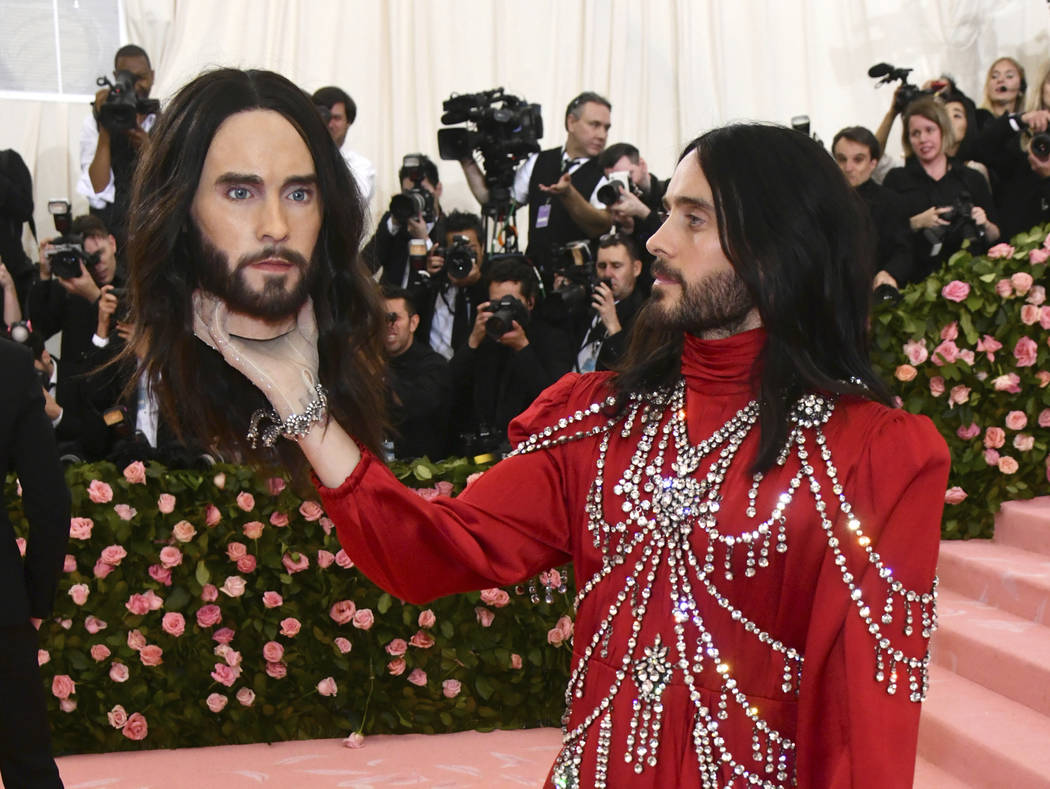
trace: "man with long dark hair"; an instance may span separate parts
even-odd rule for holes
[[[949,461],[946,447],[929,420],[893,409],[867,358],[867,316],[872,272],[866,215],[830,157],[808,137],[777,126],[736,125],[710,131],[686,147],[664,198],[670,216],[648,244],[657,259],[652,301],[640,315],[621,371],[562,377],[511,425],[518,449],[455,499],[416,497],[333,419],[300,442],[346,551],[370,578],[402,599],[419,602],[453,592],[514,583],[548,567],[572,560],[578,589],[573,670],[567,691],[564,744],[548,780],[557,787],[907,787],[912,783],[920,702],[927,687],[928,638],[934,627],[934,572]],[[288,360],[280,373],[257,378],[278,408],[284,389],[295,391],[304,372]],[[215,343],[233,364],[246,370],[266,357],[223,339]]]

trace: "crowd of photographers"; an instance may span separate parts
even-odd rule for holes
[[[479,206],[445,213],[438,165],[422,152],[404,155],[398,175],[400,186],[361,252],[385,298],[391,432],[386,446],[390,457],[498,454],[507,449],[506,425],[546,387],[567,371],[611,369],[624,352],[631,327],[650,290],[648,239],[662,223],[665,182],[652,174],[638,147],[624,142],[608,145],[613,105],[599,93],[581,92],[564,108],[564,142],[542,151],[543,123],[539,106],[499,90],[451,96],[444,104],[438,141],[439,157],[459,165]],[[47,406],[62,451],[71,459],[128,461],[151,456],[170,463],[208,462],[203,449],[181,446],[166,429],[150,392],[138,388],[135,364],[111,364],[128,334],[121,262],[132,171],[160,108],[149,96],[154,77],[147,52],[131,44],[116,52],[113,81],[105,77],[81,134],[79,192],[89,203],[91,213],[74,219],[65,200],[48,204],[59,236],[41,239],[39,262],[34,266],[21,250],[22,223],[32,221],[32,186],[26,166],[15,151],[0,151],[0,286],[8,337],[32,348]],[[888,111],[875,130],[852,124],[835,133],[829,151],[869,209],[876,233],[874,292],[887,299],[935,270],[966,242],[976,251],[1050,218],[1050,71],[1030,93],[1022,66],[1003,57],[989,68],[980,107],[946,76],[914,86],[907,70],[879,63],[868,74],[896,88]],[[345,90],[329,85],[311,96],[368,205],[375,193],[375,167],[348,143],[357,108]],[[882,153],[899,117],[905,159],[898,163]],[[519,208],[527,209],[528,247],[519,252],[515,218]],[[49,353],[44,342],[61,332],[58,356]]]

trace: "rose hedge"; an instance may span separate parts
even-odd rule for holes
[[[1037,227],[991,248],[986,255],[975,256],[965,249],[954,254],[947,265],[924,281],[903,289],[900,304],[878,304],[873,315],[873,362],[886,380],[895,386],[905,410],[930,416],[948,443],[953,461],[941,533],[948,538],[990,537],[996,512],[1003,501],[1043,495],[1048,491],[1050,426],[1050,305],[1046,305],[1047,263],[1050,253],[1049,225]]]
[[[73,500],[70,544],[52,618],[41,627],[41,669],[48,691],[51,725],[57,754],[345,736],[351,732],[379,733],[432,732],[558,725],[568,676],[571,592],[555,571],[533,596],[524,588],[453,595],[421,607],[400,602],[370,583],[341,551],[333,528],[316,501],[299,499],[280,478],[265,479],[242,467],[220,465],[205,473],[135,463],[123,470],[102,462],[67,469]],[[462,460],[394,465],[395,473],[426,497],[462,489],[469,474],[481,470]],[[27,529],[13,477],[7,477],[9,514],[19,535]]]

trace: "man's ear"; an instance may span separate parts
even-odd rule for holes
[[[641,260],[633,260],[631,264],[634,275],[636,278],[641,275],[642,268],[642,264]]]
[[[409,322],[410,333],[415,333],[416,330],[420,322],[420,317],[418,313],[411,315]]]

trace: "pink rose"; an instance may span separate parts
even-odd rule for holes
[[[417,686],[422,687],[426,685],[427,681],[427,674],[421,668],[414,668],[407,678],[409,682]]]
[[[561,630],[556,627],[549,630],[547,636],[548,643],[554,646],[559,646],[564,640],[564,636]]]
[[[1009,475],[1015,474],[1019,467],[1018,462],[1013,458],[1009,456],[1003,456],[998,459],[997,466],[1000,472]]]
[[[167,546],[161,549],[159,556],[161,565],[166,568],[171,568],[182,564],[183,554],[178,548],[171,546]]]
[[[37,658],[38,662],[38,666],[42,666],[51,661],[50,653],[46,650],[42,649],[38,649]]]
[[[1017,342],[1013,351],[1013,354],[1017,361],[1017,367],[1023,367],[1033,366],[1036,362],[1038,346],[1036,342],[1027,336],[1023,336]]]
[[[933,376],[929,382],[929,388],[932,396],[939,397],[944,394],[946,386],[944,378],[940,376]]]
[[[132,594],[124,605],[131,614],[140,616],[149,612],[150,608],[149,603],[143,595],[137,594]]]
[[[340,549],[335,556],[335,561],[338,566],[344,569],[350,569],[354,567],[354,563],[346,553],[345,550]]]
[[[1040,264],[1045,263],[1048,257],[1050,257],[1050,251],[1041,248],[1037,248],[1029,251],[1029,260],[1031,264]]]
[[[419,614],[418,623],[419,627],[424,628],[432,628],[436,622],[436,616],[431,609],[426,609]]]
[[[163,653],[162,649],[156,645],[146,645],[139,653],[140,660],[144,666],[155,666],[160,665],[164,662],[162,657]]]
[[[205,509],[205,523],[206,527],[211,528],[217,525],[221,520],[221,511],[213,504],[209,503]]]
[[[284,479],[280,477],[272,477],[267,479],[267,487],[268,491],[271,496],[277,496],[286,488],[286,483]]]
[[[99,480],[92,480],[87,489],[89,498],[93,503],[100,504],[111,502],[113,494],[112,488],[106,483]]]
[[[282,563],[289,574],[293,574],[304,570],[309,567],[309,562],[308,558],[305,554],[297,552],[289,553],[286,552],[282,558]]]
[[[127,556],[126,550],[121,545],[110,545],[103,549],[100,556],[101,561],[113,567],[119,566],[123,558]]]
[[[262,653],[264,659],[268,662],[278,662],[283,659],[284,651],[284,647],[279,642],[273,641],[269,641],[263,646]]]
[[[949,400],[951,404],[962,404],[968,402],[971,393],[971,389],[963,385],[956,385],[950,389]]]
[[[903,345],[903,351],[911,365],[918,365],[924,363],[928,358],[928,352],[925,339],[917,341],[911,340]]]
[[[970,440],[976,437],[981,432],[979,427],[976,423],[972,423],[968,426],[958,428],[956,432],[959,437],[964,440]]]
[[[213,483],[217,488],[221,489],[225,489],[226,479],[226,474],[223,472],[218,472],[213,478]]]
[[[69,536],[73,539],[86,540],[90,539],[93,527],[93,522],[91,518],[73,517],[70,521],[70,529]]]
[[[201,599],[205,602],[215,602],[218,598],[218,588],[214,585],[209,583],[202,586]]]
[[[1034,283],[1033,277],[1029,274],[1025,272],[1017,272],[1010,277],[1010,281],[1013,288],[1018,295],[1024,295],[1029,291]]]
[[[273,608],[281,606],[283,603],[283,599],[281,595],[274,591],[267,591],[262,594],[262,600],[265,608]]]
[[[144,635],[137,629],[133,629],[128,633],[127,640],[128,647],[134,651],[138,651],[145,647],[147,642]]]
[[[1020,430],[1027,426],[1028,420],[1026,415],[1023,411],[1013,410],[1008,413],[1005,419],[1005,424],[1008,429],[1013,430]]]
[[[151,588],[141,595],[151,611],[155,611],[161,609],[164,603],[163,598],[159,597]]]
[[[970,292],[970,285],[964,282],[957,280],[953,280],[944,286],[941,293],[944,298],[955,302],[960,302],[966,299]]]
[[[228,576],[219,591],[232,598],[240,597],[244,594],[246,587],[246,582],[239,576]]]
[[[986,253],[989,258],[996,259],[1003,259],[1011,257],[1015,251],[1014,247],[1005,242],[994,245]]]
[[[318,551],[317,560],[318,566],[324,569],[328,568],[335,561],[335,555],[327,550],[319,549]]]
[[[95,565],[93,569],[93,576],[99,579],[104,579],[114,570],[113,566],[99,560]]]
[[[331,618],[338,624],[343,625],[351,622],[355,615],[356,611],[356,604],[350,600],[342,600],[332,605],[329,613]]]
[[[1013,290],[1011,281],[1005,278],[998,281],[995,287],[996,292],[1001,298],[1006,299],[1013,296]]]
[[[289,523],[288,515],[279,511],[274,511],[269,518],[269,522],[276,527],[287,527]]]
[[[484,472],[475,472],[468,476],[465,482],[465,486],[464,491],[468,488],[478,479],[480,479]]]
[[[132,520],[137,514],[137,510],[129,505],[121,503],[114,505],[113,509],[121,520],[126,521]]]
[[[336,637],[333,642],[342,654],[345,654],[350,652],[352,648],[351,642],[347,639],[343,637]]]
[[[128,680],[130,674],[126,665],[119,662],[113,662],[110,667],[109,676],[113,682],[122,683]]]
[[[1039,426],[1045,428],[1050,427],[1050,407],[1042,410],[1039,414],[1037,418],[1037,422]]]
[[[399,657],[388,662],[387,667],[388,673],[393,676],[399,676],[403,674],[406,669],[407,664],[404,658]]]
[[[236,682],[241,673],[240,667],[229,666],[225,663],[216,663],[213,670],[210,675],[215,681],[225,686],[230,687]]]
[[[289,637],[295,637],[300,632],[301,624],[296,618],[290,617],[283,619],[280,623],[280,634]]]
[[[253,572],[257,566],[257,561],[255,557],[249,554],[241,558],[237,562],[237,567],[238,571],[247,574]]]
[[[451,699],[459,695],[461,691],[461,683],[454,679],[447,679],[442,682],[442,692],[445,697]]]
[[[236,500],[237,505],[242,511],[249,512],[253,510],[255,506],[255,501],[253,495],[245,491],[242,491],[237,495]]]
[[[1046,288],[1042,285],[1033,285],[1025,301],[1033,305],[1042,305],[1046,299]]]
[[[1033,325],[1039,322],[1042,310],[1037,306],[1029,304],[1026,304],[1021,307],[1020,316],[1022,322],[1026,325]]]
[[[215,642],[222,644],[229,644],[233,639],[235,635],[235,631],[228,627],[224,627],[217,630],[213,631],[212,637]]]
[[[222,694],[216,693],[211,693],[206,700],[206,705],[210,711],[217,714],[225,708],[228,702],[228,698]]]
[[[984,455],[984,459],[987,465],[993,466],[997,465],[1000,459],[1000,456],[997,450],[990,448],[985,450]]]
[[[369,609],[360,609],[354,614],[352,623],[355,628],[367,631],[373,626],[374,620],[373,612]]]
[[[1005,442],[1005,432],[1002,428],[996,427],[989,427],[986,431],[983,445],[987,448],[1001,448]]]
[[[539,578],[541,583],[550,588],[556,588],[561,586],[562,580],[560,572],[556,569],[551,569],[540,573]]]
[[[264,526],[260,521],[251,521],[243,525],[243,532],[246,538],[256,540],[262,537]]]
[[[59,703],[59,707],[62,712],[67,713],[71,713],[77,709],[77,701],[70,699],[62,699]]]
[[[63,565],[63,573],[71,573],[77,571],[77,565],[75,557],[71,554],[66,554]]]
[[[501,588],[489,588],[481,591],[481,602],[497,608],[501,608],[507,605],[510,600],[509,594]]]
[[[1018,450],[1024,452],[1030,451],[1034,446],[1034,437],[1028,434],[1020,433],[1013,438],[1013,446]]]
[[[512,653],[510,657],[510,665],[512,669],[519,670],[521,669],[523,664],[522,659],[520,655],[516,653]]]
[[[140,461],[134,461],[124,468],[123,475],[129,484],[145,484],[146,480],[145,465]]]
[[[953,321],[946,325],[941,329],[940,336],[941,340],[954,340],[958,338],[958,325],[957,321]]]
[[[229,543],[226,550],[227,555],[230,560],[235,562],[239,559],[247,554],[247,547],[242,543],[233,541]]]
[[[945,340],[935,348],[932,356],[932,360],[935,365],[940,366],[947,363],[954,363],[958,357],[959,349],[953,340]]]
[[[969,349],[960,349],[959,352],[958,360],[963,361],[967,364],[972,367],[975,361],[975,355],[973,350]]]
[[[267,663],[265,670],[267,675],[274,679],[283,679],[287,674],[287,666],[282,662],[276,662],[274,663]]]
[[[1039,322],[1041,327],[1045,330],[1050,330],[1050,306],[1043,305],[1041,309]]]
[[[330,535],[334,526],[334,524],[331,519],[326,516],[320,518],[319,523],[324,531],[325,535]]]
[[[202,628],[211,627],[222,621],[221,610],[217,605],[210,604],[201,607],[196,613],[196,619],[198,626]]]
[[[993,388],[997,391],[1005,391],[1011,393],[1017,393],[1021,391],[1019,384],[1020,380],[1019,376],[1013,372],[996,377],[992,382]]]
[[[428,633],[422,630],[420,630],[408,640],[410,645],[415,647],[425,649],[430,648],[435,644],[435,639]]]
[[[490,610],[482,606],[477,606],[475,609],[476,618],[479,624],[483,627],[490,627],[494,619],[494,613]]]
[[[318,682],[316,687],[319,694],[328,697],[333,697],[337,695],[338,691],[337,685],[333,677],[327,677]]]
[[[69,589],[68,593],[72,599],[75,605],[80,606],[84,605],[88,598],[90,591],[89,587],[86,584],[80,583],[72,585]]]
[[[140,741],[146,738],[148,734],[148,724],[146,718],[140,713],[136,712],[129,716],[122,730],[123,735],[127,738],[134,741]]]
[[[403,655],[407,652],[408,644],[404,639],[397,638],[386,644],[385,651],[392,656],[398,657]]]
[[[169,514],[173,512],[176,504],[176,499],[173,495],[166,493],[162,493],[158,498],[157,506],[159,511],[164,514]]]
[[[125,709],[120,705],[115,705],[107,714],[108,721],[113,728],[120,729],[125,725],[128,719],[128,716]]]
[[[311,500],[307,500],[302,502],[299,508],[299,512],[306,521],[310,522],[314,522],[320,519],[324,514],[324,510],[318,502]]]
[[[171,586],[171,570],[163,567],[159,564],[154,564],[149,566],[148,573],[153,580],[166,586]]]
[[[354,732],[344,739],[343,743],[345,747],[353,749],[359,749],[364,747],[365,741],[364,743],[365,737],[359,732]]]
[[[96,634],[108,626],[106,622],[92,615],[88,615],[85,620],[85,628],[89,634]]]
[[[556,623],[556,627],[561,630],[563,636],[567,639],[573,635],[574,631],[574,626],[571,618],[563,615]]]
[[[172,535],[177,541],[185,543],[193,539],[196,533],[195,527],[186,520],[181,520],[172,528]]]
[[[108,658],[111,654],[110,648],[103,644],[94,644],[90,649],[91,657],[97,662],[101,662]]]
[[[436,498],[440,495],[436,488],[419,488],[414,490],[416,494],[425,500],[430,501]]]
[[[55,620],[63,630],[70,630],[73,623],[72,619],[68,618],[60,618]]]
[[[252,689],[243,687],[236,693],[236,700],[243,706],[248,707],[252,706],[256,697],[256,695]]]
[[[175,612],[167,612],[162,619],[162,629],[168,634],[175,637],[179,637],[184,634],[185,626],[185,620],[182,614]]]
[[[997,341],[994,337],[986,334],[977,344],[977,351],[986,353],[988,361],[994,361],[995,355],[995,351],[1002,349],[1002,344]]]

